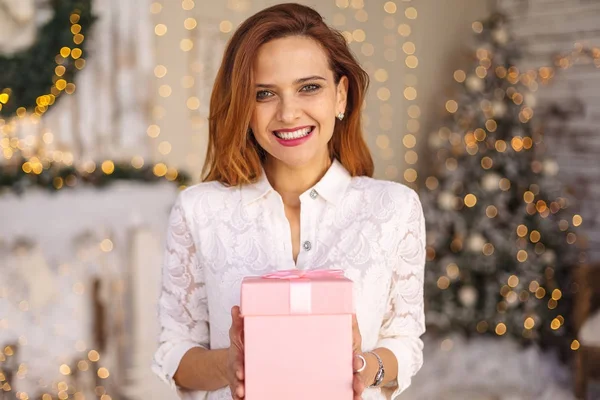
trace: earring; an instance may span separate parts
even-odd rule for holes
[[[342,120],[343,120],[345,114],[343,112],[339,112],[341,113],[338,113],[336,117],[341,121]]]

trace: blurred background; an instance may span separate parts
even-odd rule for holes
[[[600,186],[600,0],[316,0],[300,2],[315,7],[331,26],[341,31],[372,80],[364,110],[366,138],[376,162],[375,178],[399,181],[419,191],[426,214],[428,233],[425,289],[427,328],[424,366],[400,399],[600,399],[600,250],[599,202]],[[176,395],[149,370],[158,332],[156,313],[163,245],[168,213],[178,191],[199,181],[207,140],[207,121],[210,91],[227,40],[244,18],[278,1],[259,0],[0,0],[0,389],[0,399],[174,399]]]

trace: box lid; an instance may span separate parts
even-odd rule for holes
[[[353,282],[344,276],[342,270],[285,270],[261,276],[243,278],[241,289],[241,312],[243,316],[292,315],[354,314],[353,293]]]

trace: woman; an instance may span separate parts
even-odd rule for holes
[[[355,368],[354,390],[356,399],[390,399],[405,389],[422,364],[423,302],[423,279],[425,235],[421,205],[415,192],[401,184],[372,179],[373,163],[362,135],[360,114],[369,79],[350,52],[342,35],[328,28],[315,10],[296,4],[280,4],[261,11],[244,22],[230,40],[214,85],[210,107],[209,144],[203,182],[181,192],[171,213],[160,303],[161,336],[154,362],[154,371],[179,391],[181,398],[240,399],[244,397],[242,319],[239,313],[240,287],[243,277],[285,269],[342,269],[354,283],[356,317],[354,326]]]

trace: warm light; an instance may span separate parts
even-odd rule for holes
[[[505,334],[507,330],[506,325],[503,323],[498,323],[496,327],[495,331],[497,335],[501,336]]]
[[[560,321],[556,318],[554,318],[551,323],[551,327],[554,331],[555,330],[559,329],[561,325]]]
[[[411,134],[408,134],[403,137],[403,145],[407,148],[411,148],[415,147],[416,143],[416,138],[415,136]]]
[[[494,252],[494,246],[490,243],[486,243],[483,247],[482,251],[484,255],[489,256],[493,254]]]
[[[62,364],[59,369],[61,374],[63,375],[67,375],[71,374],[71,370],[69,366],[65,364]]]
[[[400,24],[397,30],[398,34],[404,37],[406,37],[410,35],[411,33],[411,29],[409,25],[405,24]]]
[[[412,55],[415,53],[416,49],[415,45],[413,42],[407,41],[402,45],[402,49],[404,53],[408,55]]]
[[[134,168],[139,169],[143,167],[144,163],[144,159],[140,156],[134,156],[131,161],[131,164]]]
[[[464,82],[466,78],[466,73],[462,70],[456,70],[453,75],[455,80],[460,83]]]
[[[498,212],[497,208],[495,206],[491,205],[486,208],[486,216],[489,218],[494,218],[497,216]]]
[[[185,38],[180,41],[180,49],[185,52],[191,51],[194,45],[193,41],[190,39]]]
[[[166,84],[159,86],[159,94],[160,96],[165,98],[170,96],[172,92],[172,90],[170,86]]]
[[[418,14],[416,9],[413,7],[408,7],[405,11],[405,16],[409,19],[413,20],[416,19]]]
[[[447,274],[450,279],[454,279],[458,278],[459,274],[459,267],[454,263],[450,263],[446,268]]]
[[[472,23],[472,27],[473,31],[477,33],[481,33],[483,30],[483,26],[481,22],[480,22],[477,21]]]
[[[384,4],[384,9],[386,13],[392,14],[396,13],[397,9],[396,3],[389,1]]]
[[[445,276],[442,276],[438,279],[437,284],[438,288],[444,290],[448,288],[450,284],[450,282],[449,278]]]
[[[408,182],[415,182],[417,178],[417,174],[416,170],[412,168],[408,168],[404,173],[404,179]]]
[[[534,319],[530,317],[529,317],[524,321],[524,325],[525,329],[531,329],[534,327],[535,323]]]
[[[378,99],[382,101],[386,101],[390,99],[391,93],[389,89],[385,87],[384,87],[377,89],[377,95]]]
[[[430,190],[434,190],[438,188],[439,184],[439,182],[437,178],[433,176],[429,176],[426,180],[426,187]]]
[[[574,215],[572,220],[573,222],[573,226],[579,226],[581,225],[583,221],[581,216],[579,215]]]
[[[157,24],[155,27],[155,34],[159,36],[164,36],[167,32],[167,26],[164,24]]]
[[[514,288],[519,284],[519,280],[517,276],[515,275],[511,275],[508,280],[508,285],[513,288]]]
[[[578,350],[580,348],[580,344],[578,340],[573,340],[571,344],[571,349],[574,351]]]
[[[149,137],[155,138],[159,136],[160,132],[160,127],[157,125],[150,125],[147,130],[147,133]]]
[[[109,239],[105,239],[100,243],[100,247],[103,252],[109,252],[113,250],[113,242]]]
[[[562,296],[562,292],[558,289],[554,289],[551,296],[553,300],[557,300],[556,301],[560,300]]]
[[[167,166],[163,163],[158,163],[154,166],[153,171],[153,172],[156,176],[161,177],[167,174]]]
[[[161,154],[166,155],[170,153],[172,149],[172,148],[171,144],[167,141],[162,141],[158,146],[158,150]]]
[[[354,41],[358,42],[362,42],[366,40],[366,34],[364,30],[360,29],[357,29],[352,32],[352,37]]]
[[[502,191],[507,191],[510,189],[511,185],[510,181],[508,179],[504,178],[502,178],[499,182],[499,186]]]
[[[183,0],[182,3],[182,8],[187,11],[188,11],[192,10],[195,6],[195,4],[193,0]]]
[[[532,203],[534,200],[534,194],[530,191],[526,191],[524,194],[524,201],[527,203]]]
[[[109,377],[109,373],[108,369],[102,367],[98,369],[98,377],[102,378],[100,379],[105,379]]]
[[[493,162],[492,159],[486,156],[482,158],[481,163],[482,168],[486,169],[486,170],[491,168],[493,166]]]
[[[196,97],[195,96],[188,98],[188,99],[186,103],[187,107],[191,110],[197,110],[200,106],[200,100]]]
[[[388,74],[386,70],[381,68],[377,70],[376,69],[374,76],[376,81],[380,82],[384,82],[387,81],[388,77]]]
[[[93,362],[95,362],[99,361],[100,357],[99,353],[95,350],[90,350],[88,353],[88,359]]]
[[[446,109],[449,113],[455,113],[458,109],[458,103],[454,100],[448,100],[445,105]]]
[[[163,65],[157,65],[154,69],[154,73],[157,78],[163,78],[167,73],[167,68]]]
[[[545,296],[546,292],[544,288],[540,287],[538,287],[535,292],[535,294],[536,298],[541,299]]]
[[[507,145],[505,141],[501,140],[497,140],[495,143],[495,147],[498,152],[505,152],[507,148]]]
[[[406,66],[412,69],[416,68],[418,65],[418,59],[417,57],[413,55],[410,55],[406,57],[405,62]]]
[[[473,207],[476,205],[477,201],[477,199],[475,195],[471,194],[467,194],[464,199],[464,202],[467,207]]]
[[[109,160],[107,160],[103,162],[101,166],[102,171],[107,175],[109,175],[113,173],[115,168],[113,161]]]
[[[417,92],[415,88],[413,87],[407,87],[404,91],[404,97],[408,100],[415,100],[417,97]]]
[[[192,30],[196,28],[197,27],[197,23],[196,19],[192,18],[187,18],[184,22],[184,27],[188,30]]]
[[[527,251],[523,250],[519,250],[517,254],[517,260],[520,262],[524,262],[527,260],[528,256],[528,255]]]
[[[538,230],[533,230],[530,235],[530,239],[532,243],[537,243],[541,239],[541,235]]]

